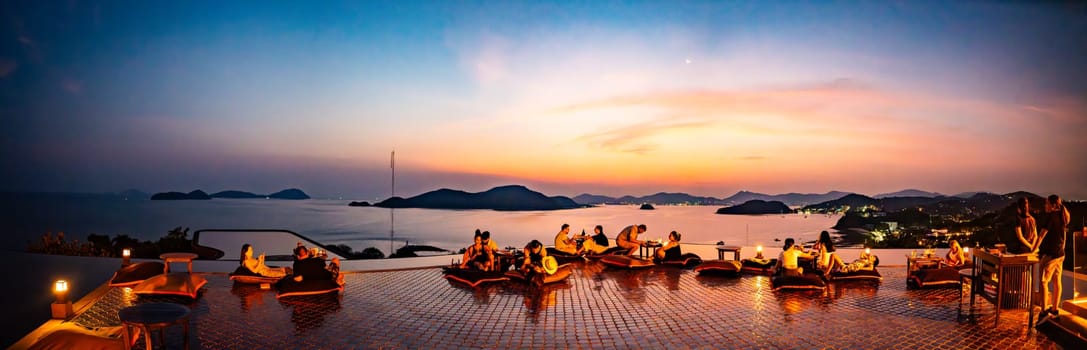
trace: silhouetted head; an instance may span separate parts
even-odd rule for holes
[[[1025,197],[1020,197],[1017,203],[1017,214],[1021,217],[1025,217],[1029,215],[1029,200]]]
[[[1050,211],[1055,211],[1064,209],[1061,198],[1055,194],[1051,194],[1047,199],[1046,204]]]
[[[601,233],[603,233],[603,229],[601,225],[596,225],[594,228],[594,232],[598,234]]]
[[[786,238],[784,241],[784,245],[782,249],[784,250],[788,250],[789,249],[793,246],[795,242],[793,238]]]
[[[678,242],[681,240],[681,234],[676,231],[671,231],[669,234],[669,240],[670,240]]]
[[[483,242],[488,242],[490,238],[491,235],[489,231],[482,231],[484,232],[480,233],[480,237]]]
[[[538,250],[542,248],[542,243],[537,240],[533,240],[526,244],[525,248],[530,252],[534,253],[538,252]]]
[[[243,264],[245,260],[252,257],[251,246],[251,245],[247,243],[242,245],[240,253],[240,264]]]
[[[301,246],[296,246],[294,250],[295,259],[300,260],[307,258],[309,255],[309,250],[305,248],[307,247]]]
[[[565,230],[569,228],[571,226],[568,224],[564,223],[563,225],[562,223],[560,230]]]
[[[644,224],[640,224],[637,226],[639,233],[643,233],[647,231],[647,226]]]

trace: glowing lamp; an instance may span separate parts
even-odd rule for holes
[[[121,254],[122,256],[122,266],[126,266],[130,264],[131,253],[131,249],[126,248],[124,249],[123,249]]]
[[[762,255],[763,250],[763,246],[761,245],[757,245],[756,248],[756,258],[759,259],[763,259],[763,253]]]
[[[871,249],[867,247],[865,249],[865,255],[870,255],[871,253]]]
[[[70,300],[68,300],[69,287],[67,281],[63,280],[57,280],[54,284],[53,292],[56,296],[56,301],[51,304],[51,308],[52,318],[57,319],[66,319],[72,316],[73,312],[73,306]]]

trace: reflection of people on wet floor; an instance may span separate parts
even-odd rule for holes
[[[661,247],[657,247],[654,253],[654,259],[660,261],[672,261],[680,259],[682,254],[680,246],[680,239],[681,235],[675,231],[671,231],[668,237],[669,241]]]
[[[281,267],[272,268],[265,265],[265,254],[260,254],[258,258],[254,259],[253,256],[253,247],[249,244],[243,244],[241,251],[241,259],[240,264],[252,272],[261,276],[268,277],[284,277],[287,273],[285,268]]]
[[[579,254],[583,253],[583,250],[577,246],[577,243],[574,238],[568,237],[570,229],[568,224],[562,224],[560,231],[556,235],[554,241],[555,249],[558,251],[570,254]]]
[[[466,249],[459,268],[466,269],[470,268],[478,270],[487,271],[492,270],[494,259],[493,251],[483,244],[482,233],[477,229],[473,237],[474,243]]]
[[[824,275],[828,275],[832,272],[837,270],[844,266],[844,264],[840,257],[835,252],[833,242],[828,231],[822,231],[818,240],[813,248],[813,250],[817,252],[816,259],[816,267],[824,273]]]
[[[318,300],[308,300],[304,302],[279,301],[285,306],[292,306],[291,322],[294,323],[297,334],[310,330],[322,328],[325,316],[330,315],[338,311],[341,307],[339,298],[334,295],[330,294],[323,296],[317,296]]]
[[[624,248],[628,250],[627,255],[634,256],[638,251],[639,247],[643,246],[645,242],[637,239],[638,235],[646,232],[647,228],[643,223],[636,226],[632,225],[625,228],[618,234],[616,240],[617,246]]]
[[[787,238],[784,242],[783,250],[779,255],[777,262],[773,270],[776,274],[780,273],[781,275],[788,276],[802,276],[803,272],[803,268],[799,266],[798,261],[799,257],[811,257],[810,253],[804,252],[802,248],[794,244],[795,242],[793,238]]]
[[[531,278],[540,273],[544,273],[543,262],[543,258],[547,256],[546,250],[545,250],[540,242],[536,240],[531,240],[524,248],[524,260],[519,269],[527,278]]]
[[[247,312],[257,305],[263,304],[263,298],[266,293],[257,286],[254,285],[235,283],[230,292],[239,298],[243,312]]]
[[[324,259],[318,256],[312,256],[309,250],[302,246],[295,247],[295,259],[292,279],[296,282],[302,282],[306,280],[335,280],[340,286],[344,285],[344,276],[339,273],[340,269],[340,262],[338,258],[333,258],[330,264],[326,265]]]

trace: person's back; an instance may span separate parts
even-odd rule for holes
[[[326,265],[324,259],[317,257],[310,257],[294,261],[294,276],[302,276],[303,280],[330,280],[333,278],[331,273],[326,269]]]
[[[608,239],[604,233],[600,232],[592,236],[592,238],[595,244],[600,247],[608,247],[610,243]]]
[[[1064,257],[1065,234],[1065,229],[1069,221],[1068,213],[1062,207],[1058,210],[1053,210],[1046,213],[1046,218],[1045,227],[1046,233],[1042,239],[1038,249],[1039,254],[1046,255],[1052,257]]]

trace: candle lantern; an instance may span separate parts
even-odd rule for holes
[[[128,266],[130,263],[131,254],[131,250],[128,248],[124,248],[121,253],[122,257],[122,266]]]
[[[67,281],[63,280],[57,280],[54,284],[53,292],[56,296],[56,301],[51,306],[52,319],[66,319],[72,316],[73,312],[73,306],[68,297],[69,291],[69,287]]]
[[[758,245],[756,248],[756,258],[758,259],[762,259],[764,258],[762,252],[763,254],[763,247],[762,245]]]

